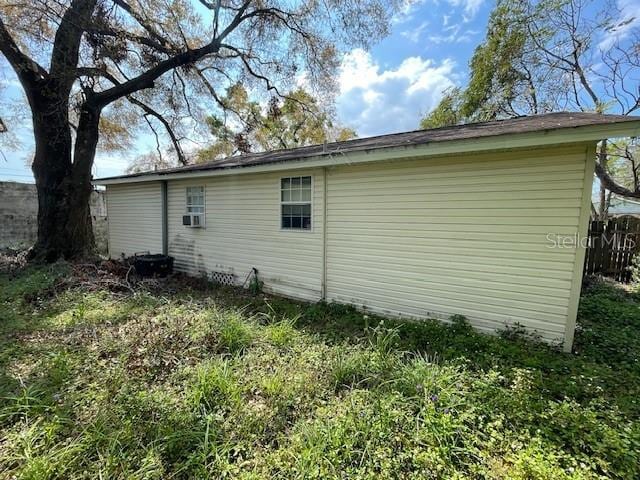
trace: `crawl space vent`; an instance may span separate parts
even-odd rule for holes
[[[213,271],[210,276],[212,282],[223,285],[235,285],[235,275],[231,273],[221,272],[217,272]]]

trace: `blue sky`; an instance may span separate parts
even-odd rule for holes
[[[413,3],[394,19],[392,34],[368,52],[354,50],[346,56],[339,79],[341,91],[337,101],[337,107],[339,119],[356,130],[360,136],[367,136],[416,129],[420,118],[437,104],[444,90],[452,86],[465,82],[468,62],[476,45],[483,39],[487,21],[493,2],[486,0],[427,0]]]
[[[476,44],[482,40],[492,2],[488,0],[418,0],[408,5],[393,19],[391,34],[368,52],[358,49],[351,51],[345,56],[339,78],[340,91],[336,104],[339,121],[355,129],[360,137],[416,129],[422,115],[436,105],[444,89],[465,81],[468,61]],[[28,163],[33,151],[33,142],[28,115],[17,129],[11,124],[13,132],[20,144],[14,148],[1,147],[4,158],[0,157],[0,180],[32,182],[33,178]],[[153,147],[151,136],[141,138],[131,153],[98,153],[93,172],[95,177],[122,174],[133,155]],[[0,80],[5,84],[0,93],[4,98],[21,99],[22,93],[15,77],[4,60],[0,58]]]
[[[354,128],[360,137],[417,129],[422,116],[436,106],[446,88],[456,85],[464,85],[467,79],[469,60],[475,48],[483,39],[494,0],[406,0],[406,7],[392,19],[391,34],[368,51],[356,49],[346,53],[338,77],[339,91],[335,100],[339,123]],[[28,163],[33,153],[33,141],[27,108],[22,108],[23,120],[9,123],[13,136],[19,141],[13,147],[0,143],[0,180],[32,182],[33,178]],[[98,152],[93,170],[94,178],[122,174],[132,158],[155,148],[154,137],[149,133],[140,136],[134,147],[125,152]],[[2,116],[5,120],[13,114],[5,108],[12,99],[18,104],[24,103],[21,89],[12,71],[0,55],[0,93],[3,107]],[[625,35],[640,24],[640,0],[616,0],[624,18],[636,17],[635,21],[617,30],[617,35]],[[609,35],[600,39],[600,48],[607,48],[607,42],[613,38]]]

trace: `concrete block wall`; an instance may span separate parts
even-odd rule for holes
[[[38,204],[35,184],[12,182],[0,182],[0,249],[11,248],[28,248],[35,242],[37,231],[37,218]],[[106,200],[104,191],[97,191],[92,194],[91,201],[91,210],[97,247],[100,253],[106,253],[107,247],[107,241]]]

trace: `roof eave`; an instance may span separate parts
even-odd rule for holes
[[[168,173],[160,172],[128,177],[114,177],[92,180],[93,185],[106,185],[148,182],[154,181],[242,174],[324,167],[346,164],[363,163],[420,157],[429,157],[462,153],[481,152],[500,150],[597,141],[607,138],[630,137],[640,136],[640,120],[614,123],[563,128],[531,132],[437,142],[418,145],[372,149],[339,153],[330,153],[293,160],[241,167]]]

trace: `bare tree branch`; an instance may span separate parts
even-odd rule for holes
[[[612,193],[626,197],[636,198],[640,198],[640,190],[632,190],[623,186],[616,182],[600,163],[596,161],[596,174],[607,190],[611,191]]]
[[[187,165],[188,162],[181,147],[180,143],[169,122],[158,112],[152,108],[131,96],[127,96],[127,100],[133,104],[138,106],[147,114],[152,116],[162,123],[170,137],[179,160],[182,165]]]
[[[188,164],[188,162],[180,144],[180,142],[172,128],[171,125],[160,113],[141,101],[129,95],[126,97],[129,102],[139,107],[144,111],[146,115],[151,115],[163,124],[172,142],[180,163],[184,165]],[[107,79],[117,86],[121,84],[117,78],[104,69],[88,68],[79,68],[77,70],[78,74],[83,75],[101,76]],[[157,132],[145,117],[145,119],[152,129],[157,139]]]
[[[126,2],[123,0],[113,0],[115,4],[121,8],[128,13],[131,17],[135,19],[138,24],[146,31],[161,45],[163,49],[170,49],[171,43],[154,28],[151,23],[148,22]]]
[[[82,36],[88,25],[89,20],[95,8],[97,0],[73,0],[61,19],[60,26],[56,32],[51,60],[50,77],[55,81],[63,85],[65,90],[70,89],[75,79],[74,71],[78,63],[78,57]]]
[[[0,18],[0,50],[4,55],[16,73],[21,83],[27,92],[35,87],[39,82],[48,78],[48,72],[36,62],[23,53],[15,42],[8,30],[7,30],[1,17]]]

